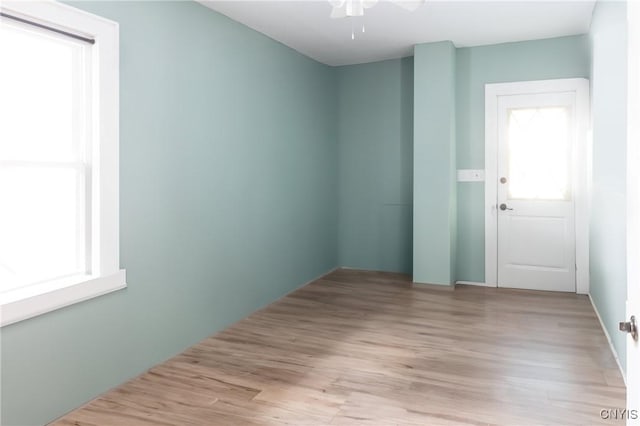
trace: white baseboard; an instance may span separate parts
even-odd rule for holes
[[[482,282],[464,281],[456,281],[456,285],[460,284],[461,285],[467,285],[478,286],[489,287],[486,283]]]
[[[611,351],[617,364],[624,382],[626,386],[626,377],[616,350],[612,342],[612,340],[605,326],[601,316],[590,294],[588,294],[589,299],[598,319],[602,329],[606,337]]]

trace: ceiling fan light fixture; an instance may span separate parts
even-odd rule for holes
[[[357,16],[363,16],[364,14],[364,10],[363,1],[361,0],[346,0],[346,16],[352,17]]]
[[[331,18],[359,17],[364,15],[364,9],[370,9],[378,3],[378,0],[328,0],[332,7]],[[386,0],[391,3],[395,4],[404,9],[412,12],[418,9],[421,5],[425,3],[425,0]]]

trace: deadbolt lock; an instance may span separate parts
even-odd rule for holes
[[[619,322],[619,330],[628,333],[630,333],[632,338],[637,341],[638,339],[638,330],[636,321],[635,316],[632,315],[629,322]]]
[[[505,177],[501,177],[500,179],[500,183],[505,184],[507,182],[507,178]]]

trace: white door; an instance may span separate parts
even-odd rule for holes
[[[628,103],[627,120],[628,124],[627,145],[627,294],[626,319],[620,318],[620,320],[629,322],[631,317],[640,318],[640,164],[640,25],[640,4],[629,1],[628,6],[628,86]],[[626,364],[627,406],[629,413],[627,417],[627,425],[640,425],[640,346],[637,339],[630,332],[627,337]]]
[[[574,154],[578,131],[575,92],[550,92],[504,96],[499,96],[497,105],[498,123],[497,196],[498,247],[497,286],[503,287],[572,292],[576,292],[576,264],[574,182]]]
[[[589,109],[589,81],[577,78],[491,84],[485,86],[485,275],[485,285],[493,286],[588,293],[589,272],[588,167],[588,149],[587,136]]]

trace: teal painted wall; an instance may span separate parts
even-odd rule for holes
[[[617,330],[617,323],[625,317],[626,287],[626,113],[627,90],[626,31],[626,5],[622,2],[598,2],[594,11],[590,35],[592,48],[592,111],[593,119],[592,188],[590,238],[590,292],[624,369],[626,364],[626,336]]]
[[[590,57],[588,36],[573,36],[568,37],[457,49],[456,57],[457,169],[484,169],[484,137],[485,127],[484,104],[484,84],[491,83],[580,77],[588,78],[590,73]],[[456,280],[484,282],[484,183],[462,182],[458,185],[457,200],[457,252]]]
[[[453,44],[449,41],[416,45],[414,51],[414,173],[413,260],[413,282],[448,285],[455,283],[456,205],[456,112],[455,108],[456,96],[456,50]]]
[[[413,98],[413,58],[400,59],[338,68],[339,132],[339,264],[353,268],[411,273],[412,265]]]
[[[2,349],[2,425],[34,425],[48,422],[248,314],[337,265],[337,145],[336,82],[333,70],[194,2],[80,2],[76,6],[120,22],[121,50],[121,266],[127,269],[129,288],[1,329]]]
[[[413,202],[406,192],[412,190],[413,182],[411,159],[413,120],[406,117],[413,113],[412,97],[413,83],[408,83],[410,58],[338,68],[340,156],[340,201],[339,264],[351,267],[411,273],[412,213],[403,211]],[[456,49],[455,98],[456,168],[484,168],[484,84],[489,83],[589,76],[590,51],[587,35]],[[456,200],[450,198],[449,213],[456,211],[456,221],[450,223],[449,234],[453,239],[447,256],[457,260],[449,264],[449,274],[457,280],[484,281],[484,189],[482,183],[458,183]],[[382,247],[377,241],[385,241]]]

